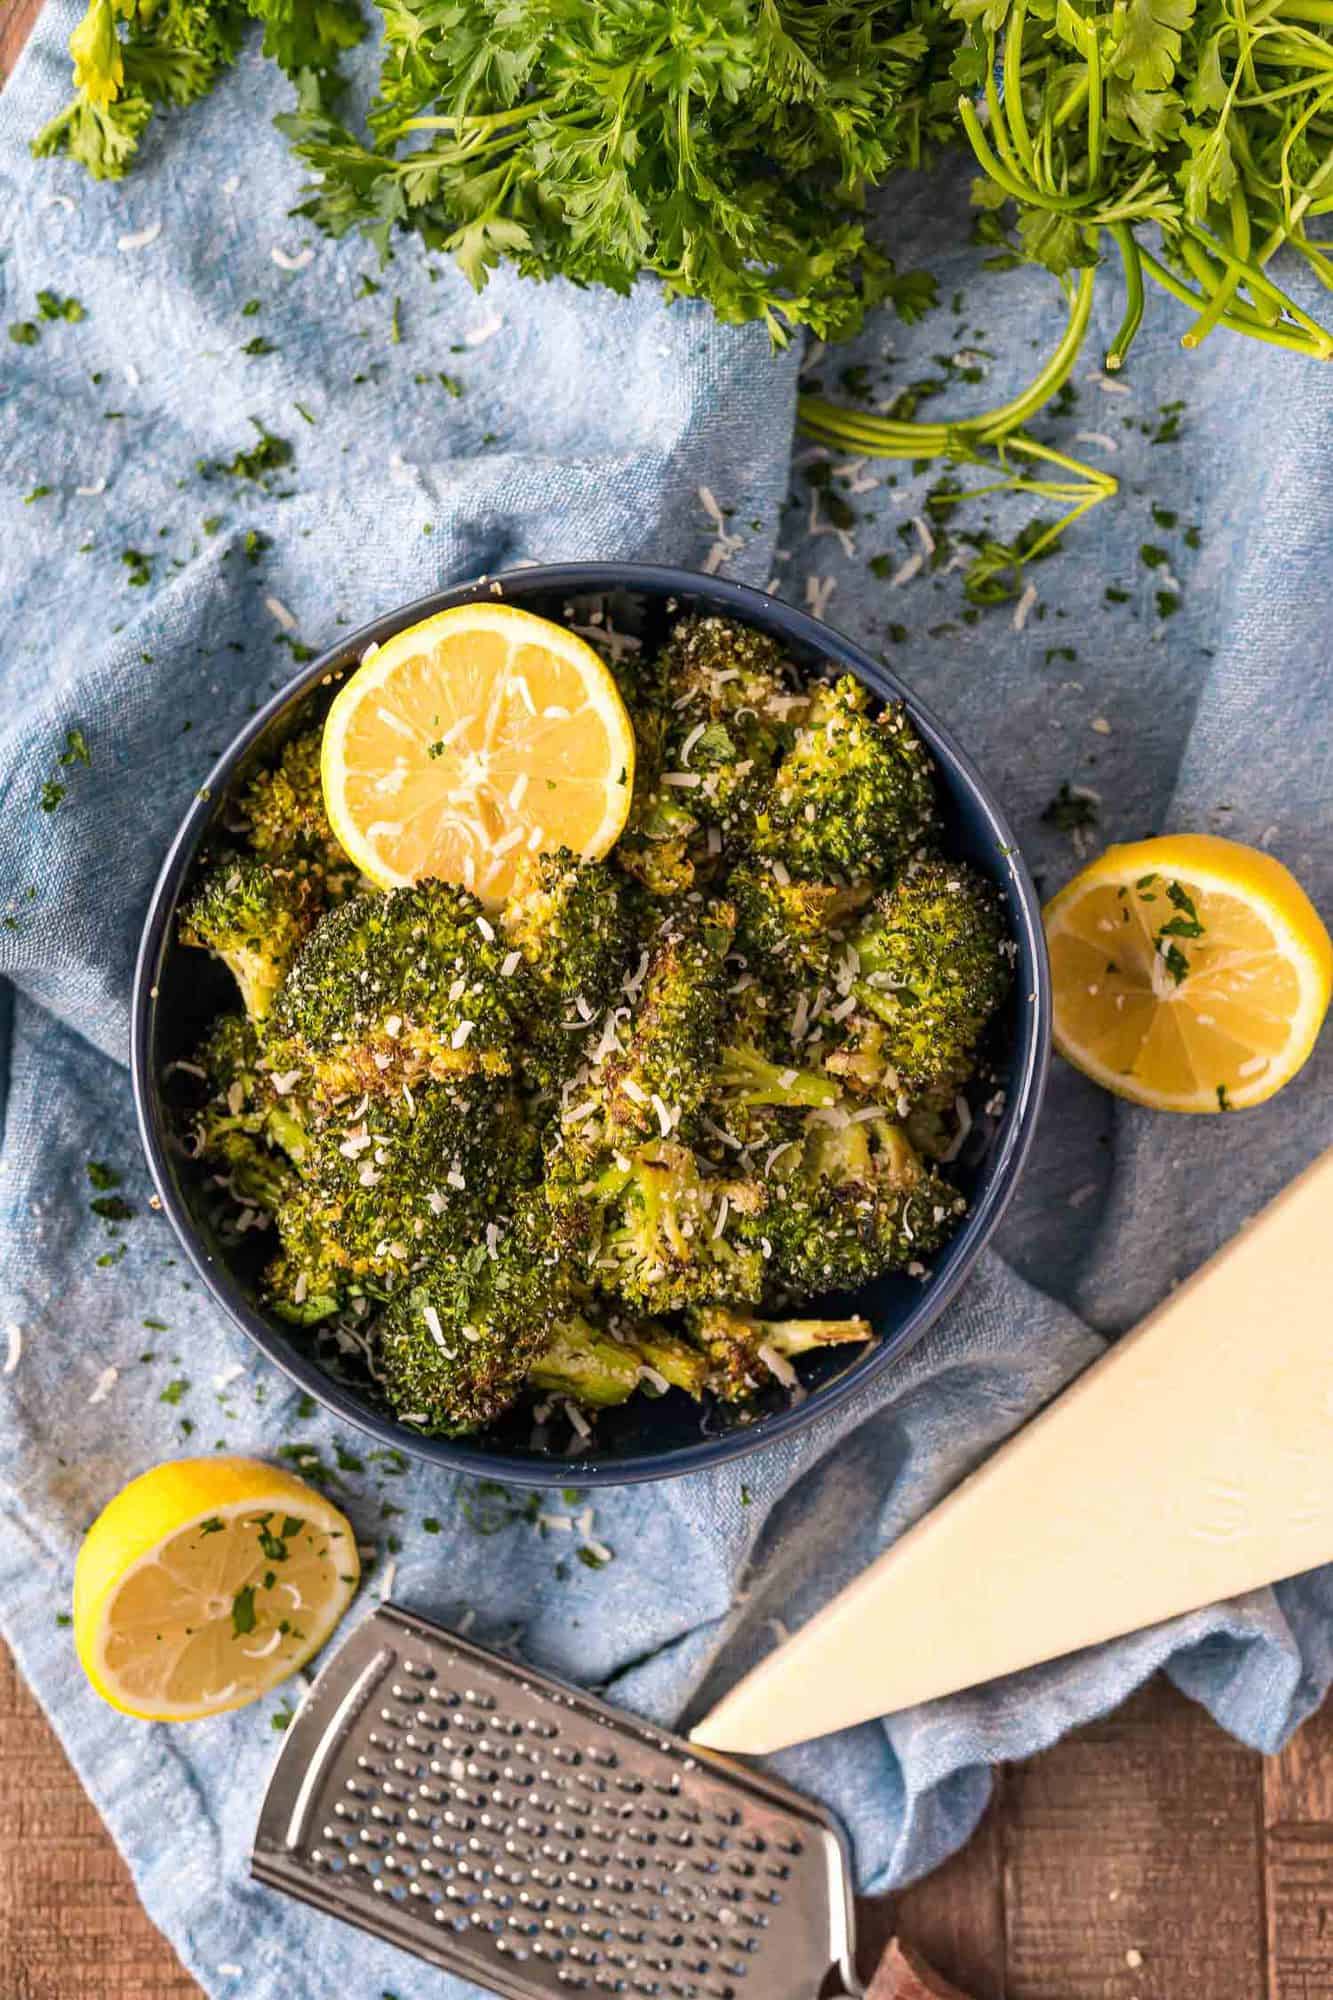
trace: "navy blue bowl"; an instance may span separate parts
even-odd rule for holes
[[[353,634],[308,666],[248,724],[211,772],[176,836],[151,899],[135,975],[132,1041],[133,1083],[143,1143],[163,1206],[213,1298],[271,1360],[334,1414],[384,1443],[438,1464],[526,1486],[600,1485],[681,1475],[747,1453],[808,1424],[891,1369],[955,1296],[1012,1193],[1033,1137],[1049,1060],[1052,994],[1038,899],[1005,817],[981,776],[951,737],[905,686],[858,647],[804,613],[744,585],[671,568],[622,564],[573,564],[529,569],[445,591],[402,608]],[[725,1408],[704,1410],[679,1391],[602,1413],[586,1453],[576,1459],[534,1440],[531,1412],[517,1412],[466,1441],[426,1438],[396,1420],[367,1379],[341,1374],[317,1353],[316,1339],[264,1312],[255,1283],[267,1251],[252,1238],[236,1247],[221,1246],[209,1223],[201,1173],[177,1142],[171,1064],[190,1056],[214,1015],[237,1004],[230,976],[218,963],[176,942],[176,908],[197,857],[235,788],[270,760],[295,728],[318,718],[366,648],[447,607],[497,595],[546,616],[583,623],[599,601],[616,627],[654,645],[681,612],[719,613],[771,634],[803,669],[851,672],[884,699],[902,700],[937,763],[946,849],[990,876],[1001,888],[1018,950],[1012,999],[991,1031],[985,1075],[975,1087],[969,1138],[949,1171],[970,1200],[967,1217],[923,1281],[896,1274],[879,1280],[851,1303],[871,1316],[881,1337],[865,1350],[826,1350],[801,1363],[808,1396],[794,1406],[776,1385],[747,1417]]]

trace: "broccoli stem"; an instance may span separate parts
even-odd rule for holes
[[[755,1321],[755,1327],[763,1333],[763,1344],[788,1357],[815,1350],[825,1345],[869,1341],[874,1335],[868,1320],[857,1314],[840,1319],[792,1319]]]
[[[598,1332],[587,1320],[577,1316],[563,1323],[529,1370],[529,1385],[539,1390],[568,1397],[575,1402],[593,1408],[614,1406],[629,1400],[639,1386],[641,1361],[636,1350]]]
[[[265,1117],[265,1127],[267,1134],[283,1151],[294,1164],[300,1165],[306,1156],[308,1141],[304,1126],[295,1115],[284,1107],[275,1105],[268,1110]]]
[[[744,1047],[728,1046],[722,1052],[719,1081],[725,1094],[740,1103],[752,1106],[826,1108],[835,1103],[840,1095],[838,1084],[821,1072],[781,1066]]]

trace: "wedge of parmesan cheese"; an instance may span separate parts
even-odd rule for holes
[[[765,1753],[962,1689],[1273,1582],[1333,1559],[1333,1155],[1331,1149],[1228,1245],[892,1547],[809,1624],[747,1676],[694,1731],[694,1741],[718,1750]]]

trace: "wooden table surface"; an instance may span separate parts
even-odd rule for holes
[[[968,1848],[923,1884],[863,1911],[863,1929],[884,1939],[893,1927],[974,2000],[1333,2000],[1333,1707],[1314,1719],[1281,1757],[1265,1761],[1235,1743],[1161,1680],[1140,1692],[1121,1711],[1000,1777],[997,1800]],[[5,2000],[186,2000],[200,1991],[141,1911],[129,1875],[7,1654],[0,1647],[0,1995]],[[330,1925],[330,1993],[336,1988],[336,1928]]]
[[[1266,1762],[1235,1744],[1162,1680],[1110,1717],[1000,1777],[996,1801],[969,1847],[926,1882],[863,1912],[863,1929],[883,1939],[895,1927],[974,2000],[1333,2000],[1333,1708],[1313,1720],[1283,1755]],[[0,1645],[0,2000],[186,2000],[200,1991],[139,1907],[129,1875],[4,1648]],[[42,0],[0,0],[0,80],[11,69]]]

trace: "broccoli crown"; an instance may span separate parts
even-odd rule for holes
[[[260,1288],[262,1300],[280,1317],[294,1324],[311,1325],[331,1317],[341,1309],[351,1288],[347,1269],[332,1256],[320,1202],[305,1183],[297,1179],[286,1187],[283,1198],[273,1215],[281,1247],[265,1269]]]
[[[717,903],[670,916],[653,939],[627,1029],[614,1050],[603,1059],[598,1085],[609,1133],[629,1134],[681,1129],[705,1097],[725,992],[724,962],[734,929],[734,912],[729,904]]]
[[[743,861],[730,871],[726,889],[737,910],[737,944],[748,965],[777,986],[812,976],[833,982],[835,964],[845,952],[848,932],[874,893],[868,885],[851,886],[793,879],[782,869],[776,873],[771,862]]]
[[[788,1376],[791,1357],[833,1344],[864,1343],[873,1336],[869,1322],[858,1315],[834,1319],[765,1319],[725,1306],[712,1305],[691,1311],[687,1318],[691,1335],[707,1359],[707,1386],[725,1401],[746,1401],[774,1379],[782,1381]]]
[[[344,1298],[333,1269],[302,1253],[284,1248],[271,1259],[263,1276],[260,1295],[269,1310],[288,1323],[301,1326],[313,1326],[333,1317],[342,1309]]]
[[[225,1178],[238,1202],[263,1211],[276,1220],[284,1204],[300,1186],[299,1176],[287,1156],[272,1149],[262,1138],[237,1125],[218,1134],[211,1150],[211,1159]]]
[[[662,657],[669,699],[660,757],[697,821],[728,832],[744,827],[783,747],[792,739],[792,718],[806,707],[806,697],[794,692],[785,678],[786,664],[778,644],[762,634],[715,616],[683,620],[674,630]]]
[[[379,1366],[385,1390],[395,1407],[423,1429],[459,1436],[493,1421],[515,1400],[536,1358],[552,1338],[561,1304],[557,1275],[530,1230],[518,1224],[503,1237],[492,1254],[481,1245],[456,1256],[437,1259],[393,1297],[379,1323]]]
[[[860,1007],[851,1027],[848,1053],[829,1062],[865,1089],[886,1088],[909,1097],[967,1075],[986,1022],[1005,996],[1011,978],[1002,905],[995,887],[966,866],[939,859],[918,862],[875,906],[851,939],[859,970],[854,989]]]
[[[582,862],[567,849],[528,859],[500,921],[507,943],[523,955],[531,1000],[525,1015],[525,1070],[537,1087],[552,1087],[577,1064],[589,1026],[621,990],[631,934],[619,876],[607,866]]]
[[[309,1108],[292,1092],[296,1077],[276,1075],[267,1066],[263,1044],[254,1024],[244,1015],[219,1016],[186,1072],[203,1078],[208,1093],[187,1118],[187,1150],[192,1157],[224,1162],[232,1157],[235,1134],[262,1137],[299,1165],[308,1147]]]
[[[642,1312],[665,1313],[716,1297],[757,1300],[764,1286],[764,1256],[757,1235],[741,1227],[764,1210],[767,1197],[757,1180],[706,1173],[688,1146],[657,1140],[613,1159],[584,1198],[594,1211],[585,1231],[586,1269],[592,1280]]]
[[[614,862],[653,897],[665,899],[686,894],[695,886],[697,845],[701,862],[706,852],[697,840],[701,824],[689,803],[689,790],[663,783],[668,723],[667,710],[640,706],[633,715],[636,744],[636,773],[628,821],[613,851]]]
[[[318,909],[317,891],[309,875],[297,869],[276,866],[261,858],[240,854],[217,860],[207,869],[178,918],[181,943],[210,950],[227,964],[237,982],[247,1014],[257,1022],[265,1019]]]
[[[753,842],[756,852],[777,859],[797,878],[820,880],[838,872],[857,882],[893,873],[916,850],[931,830],[935,808],[930,757],[899,705],[890,705],[871,715],[869,692],[849,675],[816,691],[757,816]]]
[[[790,1298],[810,1298],[829,1291],[852,1290],[887,1271],[919,1262],[946,1239],[965,1204],[946,1181],[924,1168],[902,1129],[884,1116],[867,1117],[838,1107],[837,1114],[815,1112],[808,1121],[801,1148],[783,1156],[781,1190],[764,1222],[771,1248],[770,1278],[775,1288]]]
[[[364,1091],[386,1093],[428,1078],[443,1080],[474,1074],[506,1074],[513,1066],[523,981],[503,971],[506,950],[480,904],[466,889],[431,879],[413,887],[356,895],[321,918],[293,964],[274,1013],[270,1059],[308,1070],[314,1088],[326,1099]]]
[[[324,804],[321,773],[322,730],[313,728],[295,736],[285,746],[276,765],[252,778],[241,797],[240,813],[252,849],[275,862],[313,864],[322,874],[326,893],[337,896],[354,886],[357,872],[333,835]]]
[[[193,1066],[202,1072],[216,1096],[224,1100],[230,1099],[233,1116],[243,1109],[256,1088],[261,1061],[261,1043],[255,1024],[245,1014],[223,1014],[216,1019],[195,1055]]]
[[[465,1248],[503,1213],[515,1191],[531,1179],[537,1152],[535,1137],[516,1102],[477,1078],[458,1084],[429,1083],[391,1097],[366,1095],[343,1115],[330,1116],[318,1127],[302,1166],[325,1233],[330,1261],[356,1274],[401,1279],[430,1258]]]

